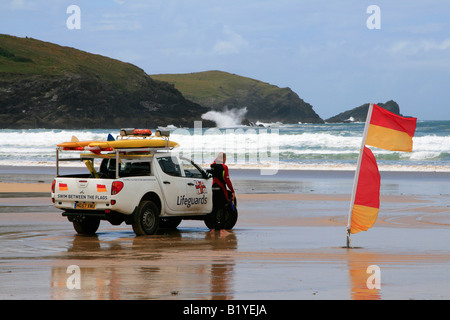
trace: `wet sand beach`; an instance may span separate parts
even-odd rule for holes
[[[51,204],[49,191],[54,172],[53,168],[0,167],[0,299],[144,299],[191,300],[216,299],[275,300],[428,299],[446,300],[450,298],[450,257],[449,253],[450,209],[450,173],[415,172],[381,172],[381,206],[378,218],[373,228],[352,236],[352,249],[345,249],[347,216],[354,173],[345,171],[281,171],[272,176],[261,176],[259,170],[231,170],[230,175],[237,191],[239,219],[233,231],[210,232],[201,221],[183,221],[176,231],[160,231],[157,235],[136,237],[129,225],[113,226],[103,220],[96,236],[78,236],[68,221]],[[380,288],[369,289],[366,282],[372,274],[366,272],[369,266],[379,267]],[[81,288],[69,288],[74,265],[80,272]]]

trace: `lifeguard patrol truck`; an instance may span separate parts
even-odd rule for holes
[[[115,139],[110,135],[106,141],[80,141],[74,136],[71,141],[58,144],[56,150],[56,176],[52,184],[51,198],[55,207],[62,210],[62,215],[72,222],[76,231],[81,234],[93,234],[98,230],[101,220],[109,221],[113,225],[119,225],[124,222],[132,227],[136,235],[152,235],[160,228],[176,228],[183,219],[203,220],[209,229],[232,229],[236,223],[238,215],[235,203],[220,207],[214,205],[214,199],[221,196],[221,191],[213,187],[211,174],[187,158],[180,157],[172,150],[179,145],[169,139],[170,131],[157,130],[154,136],[149,129],[121,129],[120,136]],[[83,161],[90,172],[84,174],[60,175],[62,161]]]

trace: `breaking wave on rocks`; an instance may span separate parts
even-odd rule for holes
[[[215,122],[218,128],[228,128],[237,127],[241,126],[242,120],[244,119],[247,112],[247,108],[245,107],[240,109],[234,108],[236,109],[230,109],[226,108],[222,111],[217,111],[213,110],[206,113],[202,115],[202,119],[211,121]]]

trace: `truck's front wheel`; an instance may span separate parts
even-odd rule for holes
[[[142,201],[139,206],[137,211],[137,215],[134,220],[132,224],[133,229],[136,235],[150,235],[154,234],[157,230],[159,225],[159,211],[157,206],[151,201]]]
[[[92,235],[95,234],[99,227],[100,223],[100,219],[91,217],[85,217],[85,218],[81,220],[77,220],[73,221],[73,224],[74,228],[78,234]]]

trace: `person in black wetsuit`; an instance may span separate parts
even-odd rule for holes
[[[228,202],[229,200],[234,201],[235,197],[235,192],[233,186],[229,177],[229,173],[228,168],[226,164],[226,153],[220,152],[214,161],[211,165],[211,170],[213,177],[213,185],[215,184],[219,186],[223,192],[225,201]],[[227,190],[227,186],[231,193],[231,199],[229,199],[229,194]]]
[[[213,174],[213,190],[216,189],[217,191],[213,192],[213,201],[214,211],[221,207],[226,207],[228,203],[231,203],[235,201],[235,192],[229,176],[228,168],[226,164],[226,153],[220,152],[214,161],[211,165],[211,170],[208,171]],[[229,232],[225,230],[221,227],[218,227],[219,234],[220,238],[229,236]],[[214,238],[214,234],[217,229],[212,228],[210,233]],[[227,189],[228,186],[229,192]]]

